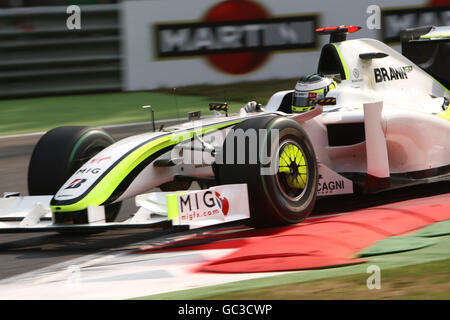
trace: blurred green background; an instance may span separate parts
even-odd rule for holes
[[[202,85],[177,88],[169,88],[152,91],[142,92],[82,94],[76,95],[0,100],[0,135],[8,135],[34,132],[47,131],[55,127],[67,125],[83,125],[96,126],[149,121],[149,111],[141,108],[145,105],[150,105],[155,109],[155,120],[179,118],[186,118],[187,112],[200,110],[203,116],[211,114],[208,107],[209,102],[228,102],[230,112],[237,112],[247,102],[253,100],[265,104],[273,93],[282,90],[293,89],[296,79],[284,79],[241,83],[225,85]]]

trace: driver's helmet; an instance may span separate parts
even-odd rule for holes
[[[310,99],[319,99],[325,97],[329,91],[335,89],[337,86],[335,81],[317,74],[310,74],[302,77],[297,83],[293,94],[292,103],[292,113],[299,113],[311,110],[311,109],[315,107],[310,105]]]

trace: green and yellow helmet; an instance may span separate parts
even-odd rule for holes
[[[305,112],[310,110],[315,107],[309,104],[309,99],[319,99],[325,97],[329,91],[335,89],[337,86],[335,81],[331,79],[322,76],[318,74],[310,74],[302,77],[297,83],[293,94],[292,103],[292,113],[298,113]]]

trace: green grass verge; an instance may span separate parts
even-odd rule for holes
[[[176,89],[176,92],[181,95],[194,96],[203,96],[212,101],[241,101],[246,102],[254,100],[265,105],[273,93],[278,91],[294,89],[297,79],[273,79],[271,80],[246,82],[220,85],[197,85],[181,87]],[[173,89],[168,88],[166,89],[159,89],[158,92],[169,94],[173,94]]]
[[[156,119],[186,118],[187,111],[201,110],[203,115],[210,114],[208,107],[209,102],[206,98],[197,96],[180,96],[174,97],[166,94],[153,92],[134,92],[132,93],[111,93],[35,98],[8,100],[0,101],[0,135],[6,135],[31,132],[46,131],[55,127],[69,125],[83,125],[96,126],[127,123],[149,121],[150,117],[149,111],[140,108],[144,105],[150,105],[154,107]],[[239,110],[243,104],[239,102],[229,102],[231,112]],[[178,104],[178,110],[174,107]]]
[[[300,300],[305,299],[322,300],[339,300],[404,299],[450,299],[450,259],[446,260],[411,266],[382,270],[381,275],[381,288],[368,290],[366,283],[369,274],[358,274],[321,280],[250,290],[245,290],[237,292],[221,294],[214,296],[207,297],[207,299],[212,299],[227,300],[232,299],[243,300],[247,299],[266,300]]]
[[[254,100],[265,104],[273,93],[277,91],[293,88],[295,80],[276,80],[252,82],[224,85],[208,85],[183,87],[175,89],[176,97],[173,93],[173,89],[163,89],[150,92],[108,93],[49,97],[0,100],[0,136],[14,134],[45,131],[55,127],[67,125],[83,125],[96,126],[127,123],[149,121],[149,111],[140,108],[144,105],[150,105],[154,107],[156,119],[186,118],[187,112],[200,110],[204,116],[211,114],[208,108],[209,102],[228,102],[231,112],[237,112],[247,101]]]

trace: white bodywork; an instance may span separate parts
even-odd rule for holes
[[[250,219],[250,211],[248,202],[247,187],[244,183],[233,185],[221,185],[202,190],[198,190],[178,192],[155,192],[136,196],[135,201],[138,211],[130,215],[128,219],[122,222],[105,222],[105,212],[103,206],[88,206],[88,215],[89,225],[57,225],[52,220],[50,201],[53,196],[42,196],[12,197],[0,198],[0,232],[43,231],[61,231],[91,229],[131,228],[155,226],[170,221],[171,226],[183,226],[189,229],[194,229],[241,220]],[[171,207],[168,202],[174,203]]]
[[[378,169],[376,176],[384,177],[388,175],[386,166],[389,165],[389,173],[402,173],[418,171],[450,165],[450,121],[435,115],[443,112],[444,97],[450,98],[449,92],[431,77],[409,60],[385,44],[372,39],[345,40],[337,45],[346,63],[350,79],[342,81],[335,90],[330,91],[327,96],[336,98],[336,105],[324,107],[323,114],[303,123],[313,144],[319,161],[337,172],[367,172],[367,162],[375,162],[384,167]],[[372,119],[372,108],[382,102],[381,120],[374,124],[383,130],[387,153],[383,160],[379,148],[368,157],[372,150],[366,151],[366,142],[349,146],[328,147],[326,124],[362,123]],[[412,70],[407,73],[407,78],[375,82],[374,68],[400,68],[411,65]],[[283,91],[271,97],[265,111],[277,111],[283,96],[292,91]],[[371,52],[382,52],[389,55],[384,58],[363,60],[359,57],[359,53],[369,53]],[[365,139],[373,139],[373,135],[367,135]],[[380,136],[376,140],[384,138]]]
[[[142,195],[152,189],[174,180],[177,175],[195,177],[199,179],[215,177],[211,165],[215,158],[211,150],[220,151],[224,138],[233,125],[246,119],[269,114],[290,117],[302,125],[313,145],[318,162],[319,180],[318,196],[326,196],[353,192],[353,182],[343,174],[362,174],[381,179],[389,179],[392,175],[422,172],[432,169],[444,168],[444,176],[449,177],[448,168],[450,164],[450,125],[448,110],[444,111],[445,100],[450,98],[449,91],[405,57],[381,42],[370,39],[360,39],[340,42],[335,45],[345,72],[345,79],[339,83],[337,88],[328,92],[327,96],[336,98],[336,105],[318,106],[313,110],[300,114],[291,114],[280,112],[280,108],[287,95],[292,94],[292,90],[277,92],[272,96],[262,112],[246,113],[243,107],[239,114],[226,117],[222,115],[200,121],[192,121],[170,128],[162,132],[153,132],[126,138],[105,149],[82,166],[61,188],[54,196],[54,200],[63,201],[82,198],[116,167],[121,166],[123,171],[137,162],[146,164],[131,180],[114,202],[134,197],[141,209],[126,223],[141,225],[161,216],[167,220],[164,214],[164,201],[166,194]],[[364,139],[358,143],[329,146],[328,125],[359,124],[364,125]],[[168,150],[159,147],[161,153],[146,154],[145,145],[149,150],[156,145],[164,146],[172,144],[176,148]],[[199,164],[188,164],[185,159],[197,155],[206,162]],[[244,211],[242,203],[240,208],[235,210],[237,219],[247,218],[248,208]],[[33,223],[42,212],[41,208],[34,211],[27,223]],[[198,135],[180,138],[183,134],[196,131]],[[171,165],[155,165],[156,161],[164,160]],[[225,222],[222,215],[221,220],[204,219],[216,223]],[[156,158],[147,163],[143,161],[156,154]],[[201,132],[203,128],[215,127],[214,130]],[[196,224],[203,226],[209,223],[203,221]],[[135,156],[134,162],[126,160]],[[92,216],[98,215],[90,208]],[[105,224],[100,215],[100,224]],[[80,186],[72,188],[81,181]],[[445,116],[437,116],[445,112]]]

